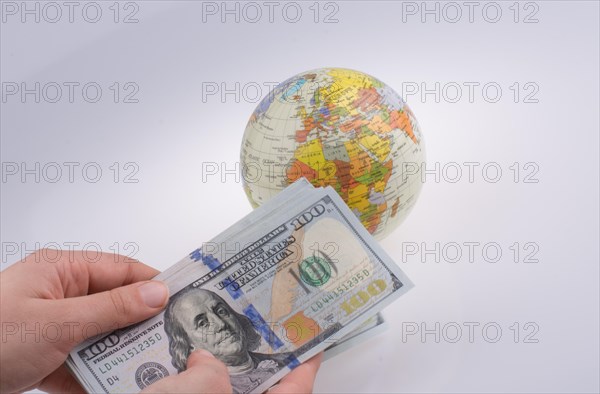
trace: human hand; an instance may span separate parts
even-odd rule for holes
[[[73,346],[97,334],[111,331],[146,319],[159,313],[168,301],[168,288],[160,281],[149,281],[158,271],[135,260],[119,255],[101,253],[92,260],[82,251],[64,251],[43,249],[34,253],[0,273],[0,286],[2,341],[0,384],[0,392],[18,392],[36,388],[51,392],[85,392],[65,368],[64,363]]]
[[[323,351],[297,367],[287,375],[277,384],[270,388],[267,392],[267,394],[291,394],[312,393],[315,379],[323,358]]]

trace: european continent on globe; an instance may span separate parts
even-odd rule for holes
[[[378,239],[383,238],[402,222],[415,203],[421,188],[421,166],[425,158],[424,144],[416,118],[401,97],[392,89],[372,76],[353,70],[334,68],[323,68],[299,74],[280,84],[261,101],[251,116],[245,131],[241,149],[241,160],[245,192],[254,208],[261,205],[298,178],[304,177],[315,186],[332,186],[340,195],[369,231]]]

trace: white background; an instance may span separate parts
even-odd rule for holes
[[[320,11],[316,24],[313,2],[296,2],[303,14],[295,24],[293,8],[283,17],[284,2],[278,3],[271,24],[266,6],[258,2],[263,14],[256,23],[249,23],[256,14],[241,3],[239,24],[233,15],[203,15],[203,2],[138,1],[127,9],[121,2],[118,23],[114,22],[113,2],[98,2],[103,14],[96,24],[82,18],[83,3],[78,3],[72,24],[65,6],[61,20],[50,24],[56,10],[47,9],[36,24],[33,15],[11,15],[4,0],[1,33],[1,78],[5,94],[9,85],[78,82],[72,104],[65,87],[59,103],[20,94],[3,97],[1,112],[2,191],[1,195],[2,269],[36,247],[96,242],[106,251],[129,242],[138,246],[135,258],[163,270],[252,210],[234,174],[203,175],[203,163],[221,163],[234,170],[245,124],[257,103],[255,85],[262,86],[261,97],[268,92],[265,83],[279,82],[302,71],[329,66],[358,69],[379,78],[404,96],[419,120],[425,138],[429,170],[438,164],[440,179],[428,173],[419,202],[406,221],[381,243],[417,286],[385,311],[389,330],[323,365],[314,390],[327,392],[599,392],[599,366],[599,180],[599,7],[597,1],[477,2],[469,22],[469,8],[462,3],[429,2],[426,6],[439,14],[422,14],[424,3],[344,1],[316,4]],[[39,184],[33,176],[9,175],[6,170],[11,162],[44,167],[47,163],[79,162],[72,184],[66,169],[57,183],[48,182],[55,172],[42,173]],[[210,81],[234,90],[239,82],[238,95],[203,97],[202,85]],[[102,86],[102,96],[96,104],[84,101],[80,86],[93,81]],[[104,170],[97,184],[82,178],[81,167],[94,162]],[[124,165],[131,161],[138,167],[137,183],[124,183]],[[136,103],[123,103],[123,83],[137,85]],[[503,171],[495,184],[481,174],[486,162]],[[527,242],[537,244],[536,263],[524,264]],[[503,253],[497,263],[486,262],[495,257],[493,248],[482,254],[482,245],[495,242]],[[434,89],[439,82],[438,94],[409,94],[411,87]],[[503,89],[496,103],[494,89],[481,92],[486,82]],[[119,81],[122,94],[116,102],[109,86]],[[453,264],[454,251],[452,242],[461,245],[462,257]],[[471,183],[465,161],[478,163]],[[439,242],[440,262],[422,250],[434,249]],[[465,242],[477,242],[471,264]],[[537,167],[536,183],[525,183],[525,176]],[[121,168],[116,184],[110,167],[116,161]],[[124,17],[135,10],[136,23],[123,23]],[[471,100],[466,82],[478,83]],[[520,243],[517,264],[511,244]],[[516,161],[521,168],[515,183],[513,165]],[[454,183],[456,166],[457,162],[463,176]],[[456,84],[462,87],[462,96],[456,100]],[[466,323],[476,325],[471,339]],[[335,23],[322,23],[330,12]],[[457,327],[462,327],[462,336],[454,341]],[[503,330],[495,343],[496,328]],[[406,252],[417,245],[417,254]],[[502,13],[494,24],[498,7]]]

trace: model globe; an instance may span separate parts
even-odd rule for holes
[[[424,143],[416,118],[405,102],[393,89],[374,77],[354,70],[335,68],[323,68],[298,74],[280,84],[263,99],[252,114],[246,127],[241,148],[241,165],[245,192],[253,207],[258,207],[300,177],[304,177],[315,186],[330,186],[335,189],[371,234],[380,239],[386,236],[403,221],[414,205],[421,189],[421,165],[425,159]]]

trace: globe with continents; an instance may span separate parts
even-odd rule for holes
[[[299,178],[304,177],[315,186],[332,186],[339,194],[371,234],[381,240],[403,221],[415,203],[421,188],[421,167],[425,153],[423,140],[416,118],[403,100],[394,90],[374,77],[354,70],[335,68],[322,68],[299,74],[279,84],[261,101],[251,116],[245,130],[241,150],[241,164],[245,193],[255,209]]]

